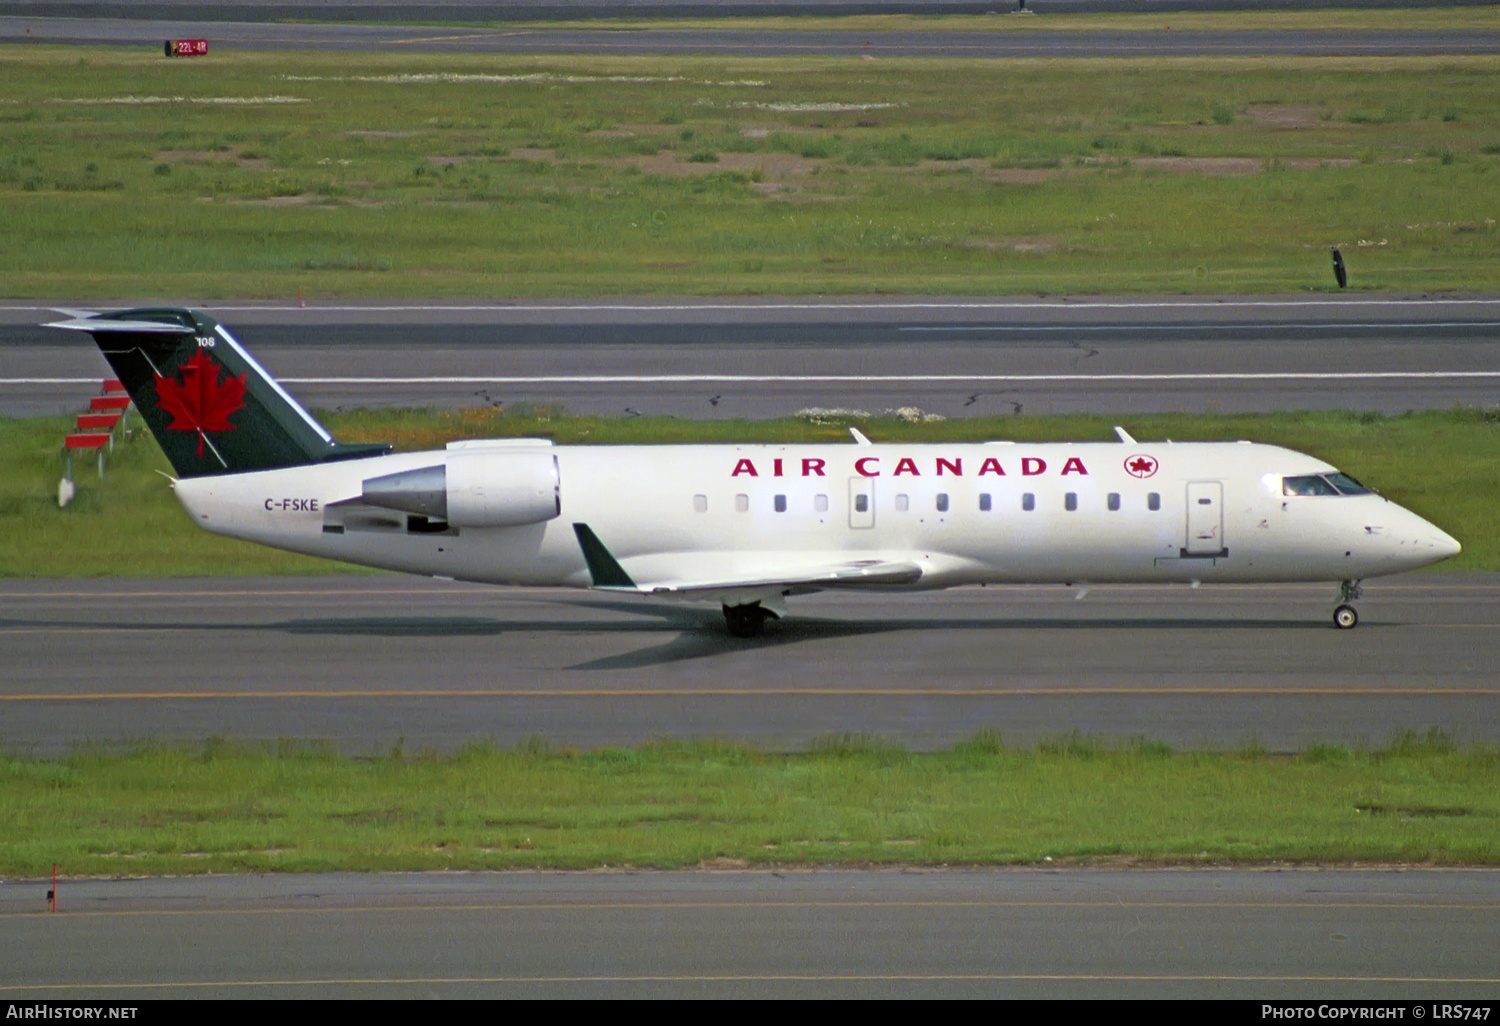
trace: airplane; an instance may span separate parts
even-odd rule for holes
[[[174,307],[73,314],[52,327],[90,332],[176,472],[170,486],[194,523],[211,532],[312,556],[433,577],[507,585],[552,586],[720,603],[730,634],[751,638],[788,612],[787,599],[829,589],[920,591],[965,585],[1268,582],[1337,582],[1333,625],[1353,629],[1362,580],[1434,564],[1460,553],[1455,538],[1321,460],[1283,447],[1247,442],[1138,442],[1119,427],[1116,442],[876,444],[851,427],[851,444],[563,446],[546,439],[507,438],[452,441],[441,451],[395,453],[389,445],[340,443],[271,377],[222,325],[202,312]]]

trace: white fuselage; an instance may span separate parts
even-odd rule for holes
[[[900,560],[923,568],[916,589],[981,583],[1343,581],[1394,573],[1437,562],[1458,552],[1458,544],[1440,529],[1378,494],[1287,496],[1282,477],[1334,472],[1325,462],[1284,448],[1248,443],[824,444],[773,446],[558,446],[541,450],[556,456],[558,515],[522,526],[424,529],[403,513],[361,504],[365,480],[442,463],[455,451],[411,453],[285,469],[179,480],[175,492],[196,522],[210,531],[301,553],[413,573],[500,584],[589,587],[591,578],[573,525],[585,523],[642,588],[700,581],[755,581],[848,560]],[[697,596],[734,602],[772,597],[765,588]],[[496,440],[495,453],[509,452],[512,443]]]

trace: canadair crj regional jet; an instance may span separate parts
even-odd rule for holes
[[[52,326],[91,332],[177,473],[172,488],[197,525],[212,532],[305,554],[418,574],[498,584],[583,588],[721,603],[731,634],[750,637],[784,613],[786,598],[827,589],[923,590],[989,583],[1339,582],[1334,624],[1352,629],[1360,579],[1431,565],[1461,551],[1453,537],[1320,460],[1283,448],[1253,443],[1140,443],[1118,428],[1119,443],[874,444],[853,430],[853,444],[669,446],[557,446],[540,439],[461,440],[440,451],[395,454],[385,445],[339,443],[262,369],[223,327],[198,311],[139,309],[79,317]]]

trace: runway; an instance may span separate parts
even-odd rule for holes
[[[101,17],[56,17],[58,5],[11,6],[12,16],[0,18],[0,43],[47,43],[89,46],[140,46],[159,51],[165,38],[204,37],[213,50],[313,50],[410,53],[583,54],[606,56],[846,56],[998,59],[1085,57],[1304,56],[1414,56],[1500,53],[1500,31],[1256,31],[998,31],[993,33],[934,30],[882,32],[751,29],[603,29],[556,27],[424,27],[406,25],[314,24],[223,20],[237,12],[221,5],[181,5],[174,9],[176,20],[130,20]],[[298,5],[281,16],[295,20],[306,18],[307,7]],[[77,13],[102,12],[100,5],[79,5]]]
[[[282,0],[127,0],[52,0],[48,2],[8,1],[16,13],[85,18],[165,19],[256,22],[293,20],[382,23],[464,23],[609,19],[627,22],[646,19],[868,15],[873,14],[941,15],[948,14],[984,15],[1012,11],[1019,5],[1012,0],[342,0],[293,3]],[[1027,0],[1026,9],[1039,14],[1157,13],[1288,10],[1306,8],[1305,0]],[[1368,9],[1395,6],[1397,0],[1319,0],[1319,8]],[[1444,0],[1444,6],[1477,6],[1489,0]]]
[[[1063,413],[1252,412],[1305,409],[1408,410],[1494,405],[1500,398],[1500,300],[1485,298],[1374,300],[1209,297],[1201,299],[1081,300],[737,300],[473,304],[356,304],[317,307],[232,303],[202,307],[226,324],[265,366],[309,407],[559,404],[578,414],[767,419],[815,408],[882,412],[910,407],[949,417]],[[87,404],[109,368],[87,337],[40,327],[63,315],[38,303],[0,305],[0,417],[69,413]]]
[[[1319,586],[1096,587],[1081,602],[1065,587],[973,588],[921,595],[823,594],[793,601],[791,616],[751,643],[727,637],[718,610],[572,592],[494,588],[382,575],[277,579],[10,581],[0,586],[0,750],[54,756],[82,742],[200,741],[207,736],[328,741],[352,755],[387,751],[392,746],[450,751],[476,741],[511,746],[538,734],[566,746],[632,745],[663,737],[717,737],[791,751],[838,732],[880,735],[916,748],[945,747],[988,727],[1020,745],[1073,731],[1116,741],[1142,735],[1180,747],[1231,746],[1257,740],[1273,751],[1295,751],[1317,741],[1379,745],[1401,730],[1439,727],[1462,741],[1500,742],[1500,575],[1424,574],[1367,582],[1360,627],[1348,633],[1331,627],[1332,588]]]
[[[122,1002],[152,998],[899,997],[1351,999],[1493,1001],[1500,993],[1494,958],[1500,875],[1492,871],[819,871],[808,872],[425,874],[236,877],[62,882],[59,913],[45,913],[42,882],[0,884],[0,994],[15,1002],[57,999]]]

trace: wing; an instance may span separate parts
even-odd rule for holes
[[[696,594],[766,589],[808,591],[827,589],[903,586],[917,583],[923,575],[923,567],[915,562],[874,559],[860,559],[832,562],[826,565],[760,569],[751,574],[645,581],[637,582],[621,565],[586,524],[574,523],[574,529],[586,562],[594,588],[651,594],[692,596]]]

